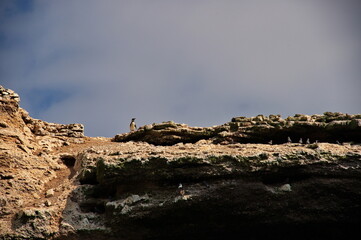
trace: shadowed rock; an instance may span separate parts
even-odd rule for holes
[[[313,148],[298,144],[273,146],[260,144],[231,144],[227,145],[181,144],[165,147],[159,147],[143,143],[126,143],[133,148],[131,152],[126,150],[126,146],[116,146],[105,154],[101,151],[87,151],[76,160],[83,166],[82,171],[93,171],[93,181],[86,180],[90,175],[79,175],[81,181],[94,183],[90,186],[86,184],[79,187],[75,198],[82,209],[84,213],[93,214],[100,210],[99,204],[103,205],[100,215],[105,217],[103,224],[110,229],[109,239],[193,239],[222,239],[242,235],[242,239],[259,239],[270,235],[278,239],[316,239],[327,239],[337,236],[349,236],[356,231],[361,215],[361,154],[347,151],[344,146],[322,143]],[[184,194],[179,194],[179,185],[180,181],[185,189]],[[251,149],[263,149],[256,153]],[[207,151],[201,151],[207,146]]]
[[[78,124],[67,125],[47,123],[30,117],[27,112],[19,107],[19,99],[13,91],[0,87],[0,239],[67,239],[77,240],[98,239],[103,240],[178,239],[349,239],[359,232],[361,215],[361,155],[360,136],[360,116],[337,113],[326,113],[322,115],[297,115],[283,119],[278,115],[233,118],[231,122],[219,126],[204,128],[168,122],[143,126],[137,131],[116,136],[113,140],[102,138],[74,138],[83,136],[83,126]],[[287,137],[293,138],[293,143],[279,144],[287,142]]]

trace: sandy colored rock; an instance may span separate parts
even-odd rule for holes
[[[49,207],[49,206],[53,205],[52,204],[50,200],[46,200],[44,204],[45,204],[45,206]]]
[[[48,198],[54,196],[54,189],[50,189],[46,192],[45,197],[47,197]]]
[[[137,131],[118,135],[114,139],[83,137],[83,126],[78,124],[65,125],[49,123],[30,117],[26,111],[19,107],[20,98],[11,90],[0,87],[0,209],[0,239],[128,239],[233,239],[235,235],[247,239],[266,239],[270,237],[281,239],[286,235],[299,239],[331,239],[335,236],[341,236],[346,239],[357,232],[361,215],[361,151],[359,131],[361,116],[328,112],[321,115],[305,115],[299,114],[283,119],[278,115],[247,117],[236,117],[224,125],[205,128],[191,127],[171,121],[146,125]],[[289,136],[294,142],[285,143]],[[302,144],[298,142],[300,138],[304,140]],[[267,144],[271,139],[273,144]]]
[[[180,142],[187,143],[194,143],[203,139],[210,140],[214,143],[228,144],[231,143],[267,143],[271,141],[278,144],[286,143],[288,138],[295,139],[309,139],[310,143],[315,141],[336,143],[349,142],[361,143],[361,114],[356,114],[352,115],[340,113],[333,113],[327,112],[322,115],[308,115],[296,114],[295,116],[282,119],[280,115],[272,115],[268,116],[259,115],[255,117],[248,118],[244,117],[234,117],[232,121],[219,126],[199,128],[171,122],[165,122],[158,124],[146,125],[133,132],[125,133],[116,135],[113,140],[117,142],[137,141],[141,141],[156,145],[172,145]]]

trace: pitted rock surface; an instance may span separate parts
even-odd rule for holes
[[[78,124],[68,125],[49,123],[31,118],[27,112],[19,107],[19,99],[13,91],[0,87],[0,239],[75,239],[125,239],[129,240],[148,239],[308,239],[348,239],[359,232],[361,213],[361,173],[360,116],[337,113],[326,113],[322,115],[298,115],[284,119],[277,115],[233,118],[230,122],[219,126],[204,128],[168,122],[143,126],[135,132],[117,135],[114,139],[83,137],[83,126]]]
[[[171,121],[158,124],[154,123],[140,127],[137,131],[116,135],[113,140],[117,142],[136,141],[142,141],[157,145],[172,145],[180,142],[187,143],[194,143],[202,139],[210,140],[214,143],[221,143],[225,144],[232,143],[270,143],[285,143],[290,139],[297,143],[301,141],[310,142],[330,142],[334,143],[343,142],[361,142],[361,114],[350,115],[348,114],[327,112],[322,115],[305,115],[297,114],[293,117],[289,117],[282,119],[280,115],[272,115],[268,116],[259,115],[255,117],[248,118],[244,117],[234,117],[232,121],[219,126],[209,127],[191,127],[184,124],[178,124]]]

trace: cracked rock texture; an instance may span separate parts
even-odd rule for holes
[[[248,118],[244,117],[234,117],[231,122],[218,126],[204,128],[198,127],[190,127],[184,124],[178,124],[171,121],[158,124],[150,124],[139,128],[138,131],[116,135],[113,140],[117,142],[136,141],[143,141],[157,145],[171,145],[179,142],[188,143],[194,143],[202,139],[209,139],[214,143],[270,143],[287,143],[289,138],[295,142],[316,142],[320,141],[333,143],[354,141],[360,143],[361,127],[361,114],[349,115],[349,114],[325,112],[323,115],[307,115],[297,114],[293,117],[289,117],[282,119],[280,115],[273,115],[267,116],[259,115],[255,117]]]
[[[224,125],[206,128],[198,128],[172,122],[147,125],[134,132],[116,135],[113,139],[83,137],[83,125],[52,124],[33,119],[19,106],[19,97],[13,91],[0,87],[0,239],[208,239],[347,239],[356,234],[361,226],[361,153],[360,116],[337,113],[310,116],[300,115],[283,119],[276,115],[249,118],[239,117]]]

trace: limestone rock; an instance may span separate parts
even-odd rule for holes
[[[4,196],[0,196],[0,207],[3,207],[7,205],[7,198]]]
[[[51,227],[51,223],[55,223],[53,222],[54,212],[43,209],[27,209],[19,211],[13,224],[18,234],[24,239],[46,239],[50,238],[50,236],[54,234],[54,230]]]
[[[278,146],[263,144],[213,144],[202,141],[196,144],[178,144],[170,146],[155,146],[150,144],[130,142],[114,145],[105,152],[101,147],[94,147],[82,155],[82,167],[92,172],[93,180],[79,176],[81,182],[87,186],[85,190],[79,191],[77,197],[79,206],[85,210],[92,209],[96,213],[102,205],[107,216],[112,216],[107,220],[112,233],[131,235],[125,226],[129,224],[153,239],[168,239],[173,235],[164,233],[151,222],[162,222],[162,227],[173,227],[172,234],[186,238],[190,236],[185,229],[189,230],[200,239],[205,239],[218,234],[223,236],[229,232],[241,234],[245,237],[264,237],[261,233],[253,232],[259,227],[266,227],[270,220],[273,224],[272,235],[282,236],[279,228],[292,228],[293,224],[304,230],[297,232],[302,237],[328,233],[325,228],[309,230],[305,227],[311,222],[317,226],[337,225],[339,233],[348,226],[358,224],[359,213],[351,216],[348,211],[354,208],[359,211],[361,207],[358,203],[361,185],[359,178],[361,174],[361,161],[360,146],[356,145],[348,148],[337,144],[319,143],[318,150],[299,144],[283,144]],[[241,220],[246,219],[255,221],[256,225],[249,226]],[[212,233],[202,235],[197,229],[203,227]],[[184,195],[179,194],[178,185],[183,182]],[[339,192],[345,191],[354,197],[347,198]],[[204,215],[211,216],[211,221],[204,222]],[[339,217],[329,219],[337,212]],[[99,188],[105,194],[100,197]],[[87,194],[91,201],[82,194]],[[170,222],[170,215],[175,218]],[[87,185],[91,181],[94,185]]]
[[[352,115],[340,113],[333,113],[327,112],[323,115],[307,115],[297,114],[292,117],[288,117],[284,120],[278,115],[265,116],[261,115],[249,118],[243,117],[238,117],[232,118],[232,121],[223,125],[211,127],[198,128],[172,122],[166,122],[158,124],[147,125],[133,132],[116,135],[113,140],[117,142],[138,141],[142,141],[158,145],[172,145],[180,142],[187,143],[194,143],[200,140],[212,140],[213,143],[268,143],[271,139],[273,143],[279,144],[287,142],[287,138],[296,139],[309,139],[309,142],[315,142],[316,140],[324,142],[361,142],[361,114]]]
[[[54,196],[54,189],[50,189],[46,192],[45,196],[46,198],[50,198],[50,197]]]
[[[209,139],[215,136],[224,129],[224,127],[206,128],[190,127],[184,124],[178,124],[170,121],[158,124],[148,125],[141,127],[136,131],[128,133],[116,135],[114,141],[122,142],[131,141],[144,141],[152,144],[163,145],[170,145],[175,144],[181,142],[187,142],[194,143],[200,140],[205,139]]]
[[[44,204],[46,205],[44,206],[50,207],[52,205],[51,201],[47,200],[46,200]]]
[[[291,189],[291,185],[289,184],[285,184],[281,186],[277,189],[280,191],[287,192],[291,192],[292,190]]]
[[[19,99],[13,91],[0,87],[0,125],[0,156],[0,239],[75,239],[128,239],[267,239],[271,238],[316,239],[351,238],[359,229],[361,214],[361,154],[360,137],[361,115],[354,115],[328,112],[321,115],[305,115],[299,114],[283,119],[278,115],[233,118],[231,122],[211,127],[191,127],[171,121],[146,125],[135,132],[118,135],[115,139],[83,137],[83,126],[76,124],[68,125],[49,123],[30,117],[26,111],[19,107]],[[293,139],[293,143],[284,144],[288,136]],[[296,143],[302,138],[306,144]]]

